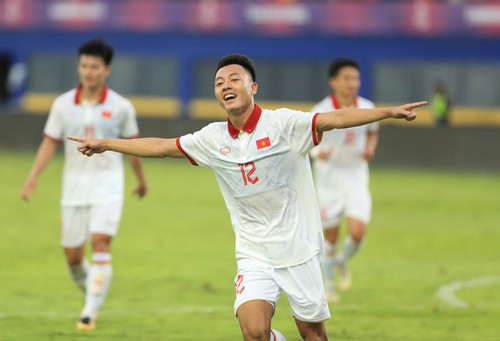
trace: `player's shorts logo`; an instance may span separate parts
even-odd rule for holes
[[[224,155],[228,155],[231,151],[232,150],[228,147],[222,147],[224,148],[220,148],[220,152]]]

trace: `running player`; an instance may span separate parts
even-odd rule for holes
[[[254,103],[254,96],[257,92],[256,74],[251,61],[244,55],[228,55],[218,61],[215,77],[215,97],[227,114],[227,122],[212,123],[197,132],[172,139],[148,138],[131,140],[86,138],[69,136],[68,139],[80,142],[76,149],[88,156],[108,150],[144,157],[186,157],[192,164],[210,168],[214,171],[231,217],[236,239],[236,256],[238,271],[234,281],[236,289],[235,311],[245,340],[285,340],[270,327],[278,299],[283,291],[287,294],[300,335],[306,340],[328,340],[324,321],[330,317],[322,279],[320,263],[323,253],[323,236],[308,154],[309,150],[320,142],[323,131],[359,125],[387,118],[404,118],[411,121],[417,116],[413,109],[426,103],[422,102],[395,107],[368,110],[360,109],[348,109],[327,113],[305,113],[288,109],[270,110],[262,109]]]
[[[61,241],[72,278],[80,289],[85,292],[85,304],[76,327],[81,330],[94,330],[98,310],[102,304],[110,285],[112,273],[110,244],[117,232],[122,211],[124,184],[122,155],[117,153],[107,153],[90,160],[82,156],[64,137],[68,135],[78,135],[101,138],[136,138],[139,133],[133,106],[128,100],[107,87],[105,81],[111,70],[110,64],[113,56],[113,48],[101,40],[92,40],[82,45],[79,50],[78,72],[81,82],[79,86],[59,96],[53,104],[44,131],[44,137],[27,180],[22,189],[22,198],[27,201],[36,189],[38,176],[50,161],[60,142],[64,140],[65,161],[61,202],[62,220],[62,234]],[[143,172],[141,158],[129,155],[128,159],[137,178],[138,185],[134,192],[141,198],[147,193],[147,184]],[[92,247],[91,265],[85,258],[85,243],[90,240]]]
[[[312,149],[310,155],[313,161],[313,171],[320,208],[322,221],[325,237],[325,261],[323,267],[323,272],[327,297],[330,303],[337,303],[340,299],[334,280],[335,268],[339,268],[339,289],[346,290],[351,287],[351,277],[347,262],[359,249],[364,238],[367,225],[370,221],[372,204],[369,189],[369,170],[368,163],[373,159],[378,139],[378,122],[345,129],[338,129],[325,132],[321,145]],[[328,112],[345,108],[374,108],[374,103],[358,95],[360,84],[360,67],[356,61],[349,59],[337,59],[329,66],[329,83],[333,92],[314,107],[312,112]],[[343,215],[346,217],[349,233],[345,238],[341,252],[336,253],[340,222]]]

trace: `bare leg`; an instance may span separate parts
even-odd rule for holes
[[[339,288],[342,290],[346,290],[350,288],[352,280],[347,263],[352,256],[357,253],[360,248],[362,244],[366,229],[367,225],[363,222],[355,218],[349,217],[347,219],[349,231],[349,235],[345,238],[342,251],[339,254],[337,258],[337,263],[340,273]]]
[[[89,265],[88,261],[84,258],[85,250],[85,245],[74,248],[64,248],[66,259],[71,276],[73,280],[80,290],[84,292],[86,291],[86,282],[87,276],[89,269]]]
[[[274,313],[274,308],[269,302],[262,300],[253,300],[244,303],[239,307],[237,313],[243,336],[245,341],[270,341],[271,319]]]
[[[295,319],[299,332],[302,338],[307,341],[328,341],[328,337],[326,331],[325,323],[323,322],[311,323],[313,322],[306,322]]]
[[[340,300],[340,296],[339,296],[335,287],[334,280],[336,260],[336,243],[338,239],[339,233],[339,225],[338,225],[325,229],[325,260],[323,266],[323,274],[327,298],[330,303],[338,303]]]

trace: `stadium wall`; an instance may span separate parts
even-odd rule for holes
[[[455,128],[433,128],[414,126],[408,122],[405,126],[388,124],[382,125],[380,135],[379,145],[374,163],[377,166],[385,166],[458,169],[500,171],[500,151],[498,147],[498,128],[461,127]],[[42,132],[47,116],[15,113],[0,115],[0,149],[21,150],[35,152],[42,138]],[[169,137],[175,137],[198,130],[211,121],[204,120],[152,118],[143,117],[138,119],[142,136]]]

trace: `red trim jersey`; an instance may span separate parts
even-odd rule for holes
[[[76,148],[78,142],[66,140],[67,135],[101,138],[131,138],[138,137],[139,133],[135,111],[130,101],[105,86],[99,101],[95,103],[80,102],[80,86],[58,96],[54,102],[44,129],[44,135],[51,139],[64,142],[65,163],[63,173],[63,180],[61,204],[65,206],[78,206],[123,200],[124,177],[123,170],[122,154],[113,152],[97,154],[90,159],[78,152]]]
[[[312,149],[310,154],[313,160],[313,169],[316,186],[321,205],[322,198],[331,196],[334,191],[337,196],[344,192],[345,195],[352,192],[360,186],[367,187],[369,180],[369,169],[367,161],[362,158],[366,145],[368,132],[377,132],[379,128],[378,122],[350,128],[340,129],[336,129],[324,132],[321,145]],[[327,112],[337,110],[341,107],[335,96],[331,94],[318,103],[313,109],[314,112]],[[372,102],[362,97],[357,97],[354,107],[365,109],[370,109],[375,107]],[[329,158],[325,160],[316,157],[321,149],[332,151]]]
[[[241,130],[236,129],[229,121],[212,123],[197,132],[177,138],[177,146],[193,164],[211,168],[214,172],[229,211],[236,240],[235,251],[238,265],[249,263],[279,268],[292,266],[304,263],[316,255],[323,255],[323,240],[320,216],[311,173],[308,151],[319,142],[315,126],[316,114],[300,112],[287,109],[263,110],[256,105],[251,115]]]

